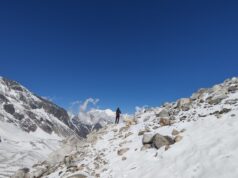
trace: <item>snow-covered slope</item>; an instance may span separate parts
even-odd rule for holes
[[[46,100],[35,95],[17,82],[0,77],[0,136],[1,140],[0,145],[0,177],[5,178],[21,167],[27,167],[38,162],[38,161],[46,159],[48,154],[60,147],[60,140],[75,134],[74,133],[71,128],[69,117],[65,110]]]
[[[31,169],[29,175],[34,176],[52,178],[100,177],[101,178],[153,178],[155,177],[168,178],[238,178],[237,164],[238,160],[238,139],[236,136],[238,132],[238,77],[225,81],[225,82],[210,89],[202,89],[195,93],[190,98],[182,99],[172,103],[167,103],[160,107],[143,110],[138,111],[133,118],[126,118],[124,123],[117,125],[108,125],[97,132],[92,132],[84,143],[72,145],[76,148],[59,164],[52,164],[44,162],[41,166]],[[41,171],[41,175],[37,174]]]

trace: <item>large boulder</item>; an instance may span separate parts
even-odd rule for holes
[[[158,114],[157,112],[156,117],[163,117],[164,118],[165,117],[169,117],[169,113],[167,109],[165,109],[161,110]]]
[[[175,142],[172,138],[168,136],[164,136],[159,134],[157,134],[153,137],[153,141],[152,143],[153,147],[158,148],[156,149],[160,149],[161,147],[170,145],[175,143]]]
[[[13,105],[11,104],[5,104],[4,106],[4,110],[8,113],[13,115],[15,113],[15,109]]]
[[[191,107],[191,99],[189,98],[181,98],[183,99],[179,99],[177,102],[177,108],[178,108],[184,111],[188,111]]]

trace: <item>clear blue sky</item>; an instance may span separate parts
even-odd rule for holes
[[[238,76],[238,1],[184,0],[129,1],[111,1],[97,0],[93,1],[67,0],[49,0],[9,1],[0,1],[0,75],[16,80],[39,95],[52,97],[56,103],[67,109],[72,101],[85,99],[91,97],[100,99],[99,107],[115,109],[119,105],[124,112],[132,112],[135,106],[147,105],[152,106],[157,106],[166,101],[172,101],[178,98],[190,96],[192,92],[202,87],[209,87],[229,77]]]

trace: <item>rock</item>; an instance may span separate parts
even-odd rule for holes
[[[147,122],[150,118],[151,117],[146,117],[143,121],[143,122]]]
[[[142,141],[143,145],[147,144],[151,144],[154,136],[153,134],[144,134],[143,137]]]
[[[220,112],[219,110],[219,114],[222,114],[227,113],[231,111],[231,109],[225,108],[223,108]]]
[[[146,149],[152,148],[152,145],[150,144],[146,144],[142,146],[141,151],[148,150]]]
[[[12,176],[10,177],[12,178],[30,178],[29,170],[30,172],[29,168],[22,168],[24,169],[20,169]]]
[[[70,167],[72,164],[73,160],[72,156],[67,155],[67,156],[64,157],[64,164],[67,166],[65,167]]]
[[[182,129],[180,132],[182,133],[186,131],[186,129]]]
[[[170,119],[166,118],[160,118],[159,124],[162,126],[172,125],[171,124]]]
[[[169,117],[169,113],[167,109],[164,109],[157,114],[156,113],[156,117]]]
[[[179,135],[177,135],[174,140],[176,143],[182,140],[183,137]]]
[[[3,107],[6,112],[13,115],[15,113],[15,109],[13,105],[11,104],[4,104],[4,107]]]
[[[114,132],[118,132],[118,129],[114,128],[116,129],[111,130]]]
[[[129,137],[130,136],[134,134],[131,132],[129,132],[125,134],[125,138]]]
[[[153,144],[152,142],[153,147],[157,148],[158,149],[159,149],[164,146],[173,144],[175,143],[173,139],[171,137],[167,136],[163,136],[159,134],[156,134],[153,138]]]
[[[82,174],[76,174],[74,175],[66,177],[68,178],[87,178],[87,176]]]
[[[118,145],[121,147],[125,144],[130,143],[130,141],[125,140]]]
[[[202,114],[198,114],[199,117],[206,117],[208,115]]]
[[[208,89],[202,88],[199,90],[195,93],[194,92],[190,98],[192,100],[197,100],[202,98],[204,93],[207,92]]]
[[[231,117],[235,117],[236,115],[235,114],[231,114]]]
[[[36,178],[42,177],[44,173],[45,174],[48,170],[48,166],[43,166],[41,167],[40,167],[34,171],[31,175],[31,177]]]
[[[149,126],[147,124],[144,129],[146,132],[151,132],[151,130]]]
[[[129,151],[129,148],[125,148],[118,150],[117,154],[120,156],[121,156],[128,151]]]
[[[136,120],[133,118],[126,117],[123,119],[127,126],[134,125],[136,124]]]
[[[187,116],[182,116],[180,119],[180,121],[182,121],[186,120]]]
[[[126,157],[122,157],[122,161],[125,161],[127,158]]]
[[[233,85],[233,86],[228,87],[228,91],[233,93],[234,92],[238,89],[237,85]]]
[[[219,94],[221,95],[216,95],[212,97],[207,98],[207,102],[211,105],[215,105],[219,104],[222,100],[227,98],[227,95],[225,94]]]
[[[6,103],[10,101],[4,96],[5,95],[0,94],[0,103]]]
[[[177,102],[177,108],[181,109],[183,111],[188,111],[191,107],[191,99],[189,98],[181,98],[183,99],[179,99]]]
[[[212,93],[212,92],[215,93],[221,92],[223,89],[223,87],[222,86],[218,84],[219,85],[215,85],[211,88],[211,92],[209,92]]]
[[[170,145],[166,145],[165,147],[165,151],[167,151],[170,147]]]
[[[151,129],[155,130],[159,128],[158,126],[155,126]]]
[[[172,135],[178,135],[180,132],[178,130],[174,129],[173,128]]]
[[[236,104],[238,101],[238,99],[232,99],[228,100],[224,103],[227,104],[233,105]]]
[[[140,132],[139,130],[138,136],[144,135],[144,133],[148,132],[145,130],[141,130]]]
[[[199,98],[201,94],[199,93],[193,93],[191,97],[190,98],[191,100],[195,100],[199,99]]]

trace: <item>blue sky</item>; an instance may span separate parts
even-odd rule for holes
[[[209,87],[230,77],[237,76],[238,56],[238,10],[238,1],[182,0],[128,1],[91,1],[62,0],[20,1],[0,1],[0,75],[16,80],[39,95],[50,97],[58,104],[68,109],[71,102],[78,100],[82,101],[90,97],[100,99],[99,108],[115,108],[119,105],[124,112],[133,112],[135,106],[157,106],[166,101],[172,101],[182,97],[187,97],[201,87]]]

